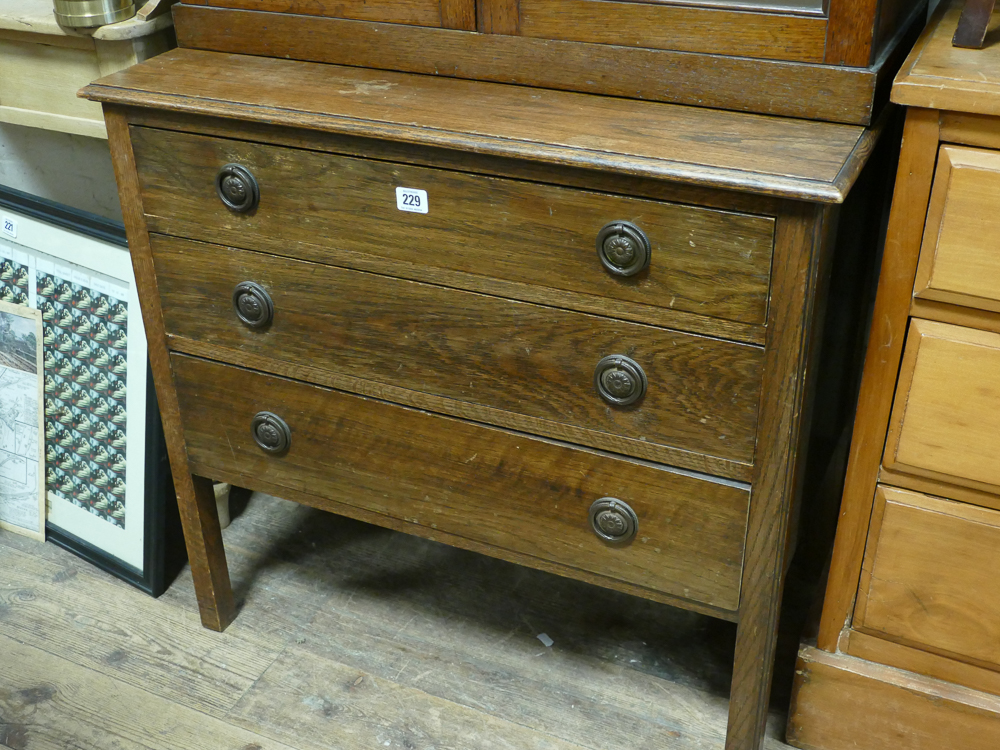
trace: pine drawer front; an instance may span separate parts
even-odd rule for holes
[[[551,303],[552,291],[559,292],[559,306],[570,307],[587,302],[604,314],[656,323],[663,312],[761,326],[766,322],[774,219],[431,168],[425,168],[247,142],[134,127],[131,132],[147,221],[152,231],[485,291],[495,282],[504,282],[501,295]],[[619,276],[604,268],[597,252],[597,237],[607,224],[630,221],[645,234],[651,247],[649,267],[631,276]],[[259,184],[259,206],[245,215],[228,209],[217,195],[215,180],[219,169],[230,163],[244,166]],[[396,188],[424,190],[423,213],[399,209]],[[626,238],[617,246],[639,250],[638,243]]]
[[[737,609],[749,497],[747,486],[670,470],[539,439],[174,353],[171,357],[189,458],[193,471],[279,493],[286,488],[302,501],[349,515],[351,506],[408,524],[408,531],[613,587],[615,580],[732,612]],[[629,504],[637,519],[637,533],[630,542],[618,547],[600,540],[591,528],[589,514],[592,503],[609,496]],[[251,425],[258,412],[272,412],[289,427],[289,444],[284,453],[271,454],[256,445]]]
[[[942,480],[1000,494],[1000,338],[999,334],[913,318],[911,322],[902,361],[883,462],[886,468]]]
[[[412,391],[383,397],[488,422],[521,414],[533,421],[507,425],[618,452],[629,452],[630,445],[615,440],[624,437],[647,457],[669,461],[670,456],[655,454],[657,445],[752,465],[764,351],[753,346],[336,267],[154,235],[151,240],[165,326],[174,348],[185,349],[182,339],[291,365],[321,369],[340,379],[322,382],[353,391],[351,378]],[[610,405],[598,392],[594,375],[605,357],[624,354],[641,368],[647,382],[645,396],[629,406]],[[271,300],[273,319],[259,329],[241,322],[234,307],[234,289],[243,282],[256,283]],[[193,350],[211,357],[273,371],[266,363],[232,359],[226,352]],[[433,404],[414,400],[421,393],[448,400]]]
[[[994,669],[1000,669],[1000,599],[995,595],[1000,585],[1000,512],[879,485],[863,568],[854,628],[907,645]]]
[[[945,146],[940,151],[915,283],[915,297],[1000,312],[1000,216],[995,209],[1000,202],[1000,152]]]

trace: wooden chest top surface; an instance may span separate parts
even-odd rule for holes
[[[676,182],[827,203],[841,203],[869,153],[878,129],[732,112],[509,85],[178,48],[86,87],[80,95],[103,102],[147,107],[345,134],[356,134],[428,146],[454,148],[480,153],[665,179]]]

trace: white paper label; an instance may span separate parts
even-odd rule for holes
[[[396,189],[397,208],[402,211],[412,212],[428,214],[428,196],[426,190],[398,187]]]
[[[0,230],[4,234],[12,238],[17,238],[17,223],[13,218],[3,217],[0,220]]]

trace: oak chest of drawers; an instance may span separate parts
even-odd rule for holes
[[[795,701],[789,725],[789,741],[810,750],[875,750],[890,744],[914,750],[988,750],[1000,745],[1000,415],[1000,49],[995,44],[981,51],[951,47],[962,5],[943,6],[896,81],[892,98],[909,107],[899,170],[833,558],[818,644],[801,648]]]
[[[179,49],[88,87],[86,95],[103,100],[203,623],[223,630],[236,613],[209,479],[221,480],[739,623],[727,748],[757,748],[762,736],[789,530],[801,471],[818,326],[838,211],[878,138],[878,130],[501,85]]]

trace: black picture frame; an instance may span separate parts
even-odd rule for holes
[[[143,569],[139,570],[87,541],[46,522],[46,538],[95,566],[155,597],[166,590],[187,562],[187,557],[173,482],[167,457],[165,441],[150,367],[147,360],[144,473]],[[65,229],[127,249],[128,245],[123,224],[5,186],[0,185],[0,209],[6,209],[61,229]]]

